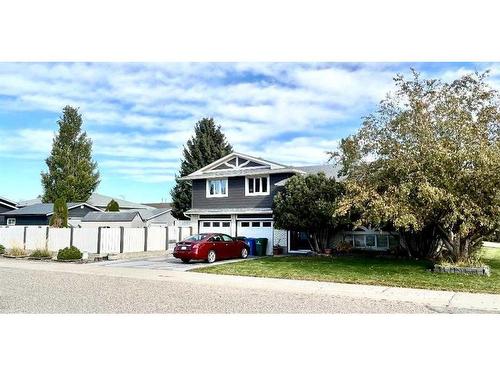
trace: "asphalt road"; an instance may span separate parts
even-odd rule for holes
[[[427,313],[435,311],[424,306],[405,302],[375,301],[368,299],[315,295],[304,293],[292,293],[259,289],[238,288],[215,285],[196,285],[192,283],[168,279],[160,281],[122,277],[11,268],[0,268],[0,313],[7,313],[390,313]]]

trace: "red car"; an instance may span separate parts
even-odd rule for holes
[[[176,244],[173,254],[175,258],[180,258],[185,264],[192,260],[204,260],[211,264],[216,260],[235,258],[247,258],[249,252],[249,248],[247,244],[228,235],[219,233],[210,233],[206,234],[199,234],[193,235]]]

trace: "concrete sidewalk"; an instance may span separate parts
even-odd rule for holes
[[[0,258],[0,268],[11,268],[32,270],[65,272],[82,274],[150,280],[179,281],[190,283],[194,285],[208,285],[241,288],[252,290],[267,290],[286,293],[291,292],[299,292],[313,295],[334,296],[339,296],[370,299],[376,301],[388,301],[409,302],[426,306],[437,309],[475,310],[496,313],[500,313],[500,295],[490,294],[441,291],[418,289],[323,282],[238,276],[221,275],[138,268],[106,267],[96,264],[74,264],[50,262],[41,262]]]

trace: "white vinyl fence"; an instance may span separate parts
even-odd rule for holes
[[[15,247],[23,248],[29,251],[46,248],[51,251],[56,251],[72,245],[85,252],[103,254],[112,254],[149,251],[165,251],[172,252],[176,242],[194,233],[193,227],[185,225],[181,226],[134,228],[104,228],[51,228],[47,226],[0,226],[0,243],[8,249]]]

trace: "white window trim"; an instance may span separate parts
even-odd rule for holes
[[[211,179],[207,179],[206,182],[206,198],[213,198],[228,197],[228,179],[226,178],[215,178]],[[225,181],[226,187],[226,193],[224,194],[219,194],[211,195],[210,192],[209,185],[210,181],[218,181],[216,180]]]
[[[11,225],[16,225],[16,218],[7,218],[7,222],[6,224],[10,226]]]
[[[268,175],[254,175],[250,176],[246,176],[245,181],[245,196],[263,196],[270,195],[270,176]],[[265,192],[256,192],[250,193],[249,190],[249,179],[263,178],[263,177],[267,178],[267,191]]]

